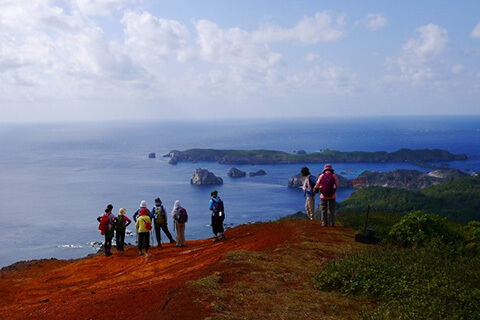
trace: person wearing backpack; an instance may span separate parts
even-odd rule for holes
[[[160,198],[155,198],[155,205],[152,209],[152,213],[154,217],[154,224],[156,239],[158,244],[158,248],[162,246],[161,241],[161,229],[165,234],[171,243],[176,243],[168,229],[167,218],[166,212],[164,207]]]
[[[152,218],[153,220],[153,214],[147,209],[148,205],[148,203],[144,200],[142,200],[139,206],[140,208],[135,212],[133,216],[133,220],[136,222],[142,208],[145,208],[147,211],[147,213],[151,220]]]
[[[185,245],[185,224],[188,220],[188,215],[186,209],[182,207],[179,200],[176,200],[173,207],[171,214],[174,220],[174,230],[176,230],[176,247],[184,247]]]
[[[316,184],[316,179],[310,172],[308,167],[303,167],[301,170],[301,175],[304,177],[303,180],[302,190],[304,191],[305,203],[305,211],[308,219],[313,220],[315,212],[315,190],[314,188]]]
[[[209,204],[209,208],[212,213],[211,216],[211,225],[214,236],[213,241],[214,242],[225,239],[224,231],[224,227],[223,223],[225,218],[224,206],[223,202],[219,196],[217,190],[213,190],[211,193],[211,198]]]
[[[98,217],[97,220],[99,223],[99,229],[101,234],[105,236],[104,246],[105,256],[108,257],[112,255],[111,249],[112,247],[112,241],[114,234],[114,230],[116,218],[112,212],[113,206],[112,204],[109,204],[105,210],[103,215]]]
[[[329,225],[333,227],[335,224],[335,203],[337,195],[336,194],[336,190],[338,186],[338,181],[337,177],[334,173],[334,170],[331,164],[326,164],[324,167],[323,172],[318,179],[315,186],[315,190],[320,190],[320,205],[322,222],[322,226],[325,227]]]
[[[150,244],[149,245],[150,235],[150,230],[152,229],[151,222],[148,209],[142,207],[139,211],[139,216],[136,222],[135,226],[137,231],[138,237],[138,243],[139,255],[143,255],[142,249],[145,249],[145,255],[148,256],[148,252]]]
[[[126,231],[126,227],[131,224],[131,220],[126,216],[125,217],[126,209],[124,208],[119,208],[119,213],[116,219],[116,223],[115,227],[116,233],[115,232],[116,240],[116,246],[118,251],[124,251],[125,235]]]

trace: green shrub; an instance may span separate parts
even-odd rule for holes
[[[403,215],[398,214],[394,213],[388,213],[374,212],[369,214],[368,227],[369,229],[373,229],[375,231],[375,235],[381,239],[386,239],[392,227],[402,219]],[[366,213],[364,212],[362,213],[342,213],[337,215],[337,221],[341,223],[343,226],[352,228],[360,232],[364,232]]]
[[[316,279],[317,288],[324,290],[336,290],[346,294],[372,298],[380,302],[380,306],[375,310],[368,310],[362,315],[367,318],[392,319],[468,319],[480,313],[480,256],[469,257],[461,256],[446,245],[440,242],[428,244],[424,247],[419,247],[407,249],[397,249],[389,247],[379,247],[327,263],[323,271]]]
[[[434,240],[440,241],[446,244],[454,244],[462,242],[462,237],[458,230],[458,228],[444,218],[438,217],[440,216],[425,213],[421,211],[416,211],[403,217],[400,222],[393,226],[388,236],[389,242],[400,245],[404,247],[409,247],[424,246],[425,244]]]

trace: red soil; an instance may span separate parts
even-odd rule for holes
[[[178,319],[202,319],[209,315],[209,310],[191,302],[196,298],[189,294],[189,287],[186,283],[215,273],[219,267],[217,263],[227,252],[238,250],[265,251],[298,242],[306,236],[325,243],[353,242],[354,231],[346,228],[321,228],[317,221],[285,221],[274,223],[264,223],[240,226],[226,231],[227,239],[214,244],[210,239],[187,241],[186,247],[178,248],[166,243],[162,248],[151,247],[148,258],[139,255],[136,247],[128,247],[124,253],[114,251],[114,255],[108,258],[102,255],[71,261],[53,260],[43,260],[20,263],[4,269],[0,272],[0,319]]]

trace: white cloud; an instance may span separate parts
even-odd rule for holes
[[[480,37],[480,23],[478,23],[474,28],[471,33],[471,37],[477,39],[479,39]]]
[[[305,61],[310,62],[314,61],[315,60],[319,59],[320,56],[318,54],[311,52],[307,52],[309,53],[305,54],[304,59]]]
[[[177,60],[184,60],[188,58],[190,54],[189,52],[191,44],[191,36],[186,26],[174,20],[159,19],[147,12],[139,13],[131,11],[127,11],[124,15],[121,21],[124,25],[125,42],[126,46],[136,61],[142,65],[146,66],[159,60],[164,60],[170,55],[175,55]]]
[[[356,22],[357,25],[362,25],[366,26],[366,28],[372,31],[375,31],[383,28],[388,23],[388,19],[383,15],[379,13],[369,13],[365,18],[361,20]]]
[[[217,63],[239,65],[246,67],[261,68],[268,68],[281,62],[281,55],[270,51],[267,45],[253,41],[252,36],[247,32],[238,28],[222,29],[215,23],[207,20],[201,20],[194,23],[197,33],[197,43],[199,47],[200,58],[213,63]]]
[[[324,42],[333,42],[341,40],[346,36],[344,30],[345,24],[344,17],[340,15],[335,18],[329,12],[317,12],[314,17],[303,17],[292,29],[286,29],[276,25],[263,27],[254,33],[254,37],[255,41],[266,43],[281,41],[286,41],[307,44],[314,44]]]
[[[83,14],[89,16],[105,16],[109,15],[113,12],[122,9],[126,4],[131,3],[137,2],[139,0],[74,0],[73,2],[74,6]]]
[[[399,80],[410,82],[414,85],[424,84],[427,81],[434,79],[441,71],[441,64],[440,59],[445,51],[448,43],[448,34],[446,30],[439,26],[434,24],[430,24],[417,28],[417,35],[406,42],[402,47],[402,51],[397,58],[388,59],[389,64],[397,67],[400,73],[398,77]]]
[[[456,64],[452,66],[452,73],[457,74],[461,73],[465,70],[465,66],[461,64]]]

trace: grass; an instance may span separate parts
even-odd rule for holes
[[[235,251],[227,253],[226,258],[221,263],[220,270],[230,270],[189,283],[193,289],[200,292],[204,302],[209,303],[214,313],[209,319],[215,320],[224,319],[310,319],[321,318],[344,319],[355,318],[364,309],[364,305],[372,306],[365,299],[347,298],[339,294],[333,294],[320,291],[316,289],[313,281],[314,277],[322,268],[326,260],[323,255],[326,251],[332,254],[352,252],[353,248],[339,248],[333,244],[327,245],[304,238],[301,243],[290,245],[268,252]]]

